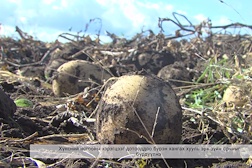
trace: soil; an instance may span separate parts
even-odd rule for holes
[[[0,139],[1,151],[0,167],[15,167],[22,166],[31,167],[35,164],[28,159],[21,160],[22,156],[29,156],[28,150],[30,144],[70,144],[79,143],[83,144],[92,143],[97,143],[95,140],[95,128],[94,123],[84,120],[83,111],[86,117],[92,115],[99,101],[99,98],[93,99],[96,96],[101,97],[103,90],[99,93],[101,86],[94,85],[90,86],[93,91],[83,98],[84,92],[82,91],[76,95],[69,95],[67,94],[63,97],[58,97],[54,95],[51,86],[56,69],[65,62],[76,59],[89,61],[98,64],[108,71],[116,77],[126,74],[143,70],[151,74],[157,75],[170,83],[173,88],[179,97],[182,105],[186,94],[191,91],[184,89],[197,80],[205,70],[208,60],[214,60],[217,62],[222,59],[225,54],[230,60],[234,60],[234,52],[238,56],[239,62],[239,67],[246,68],[252,66],[247,62],[252,56],[242,57],[247,53],[251,53],[251,41],[247,43],[250,47],[246,47],[238,45],[252,37],[239,36],[239,41],[233,39],[237,37],[229,35],[222,35],[226,38],[219,38],[219,35],[215,35],[206,39],[199,37],[190,40],[178,39],[170,39],[158,34],[151,37],[147,36],[139,36],[133,39],[128,40],[117,38],[111,43],[107,44],[101,44],[94,40],[87,40],[87,37],[82,37],[82,40],[75,40],[64,44],[57,41],[49,44],[40,41],[36,41],[28,37],[21,40],[16,40],[9,38],[0,38],[0,45],[3,49],[1,55],[0,89],[2,90],[13,100],[24,98],[32,102],[32,106],[24,107],[17,107],[14,113],[7,117],[0,116],[0,124],[1,135]],[[204,122],[208,124],[208,129],[202,132],[199,128],[202,118],[197,114],[183,110],[183,130],[181,144],[213,144],[219,141],[229,144],[237,140],[232,134],[228,137],[222,126],[212,121],[207,118],[203,118]],[[205,167],[222,168],[249,167],[246,160],[238,159],[234,160],[228,159],[167,159],[168,164],[172,167]],[[105,167],[106,164],[112,167],[120,167],[124,164],[128,167],[137,167],[136,161],[128,160],[121,162],[103,161],[101,160],[97,162],[93,159],[68,159],[64,160],[52,159],[41,159],[41,161],[48,165],[54,164],[54,167]],[[145,167],[165,167],[163,160],[156,160],[154,159],[149,161]],[[199,83],[206,83],[205,79],[201,79]],[[71,117],[75,117],[78,121],[74,122]],[[230,66],[235,67],[235,60]],[[62,136],[68,134],[73,136]],[[219,46],[220,41],[223,45]]]

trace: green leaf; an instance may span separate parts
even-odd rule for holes
[[[14,101],[17,107],[32,107],[33,105],[33,104],[30,100],[22,98],[21,98],[19,99],[18,99]]]

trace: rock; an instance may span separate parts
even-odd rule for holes
[[[153,127],[155,128],[153,139],[157,144],[179,143],[181,139],[182,125],[182,116],[181,107],[175,94],[175,93],[169,84],[155,76],[144,74],[139,75],[126,75],[118,78],[115,83],[110,85],[105,92],[98,105],[96,123],[96,133],[98,141],[103,144],[105,143],[120,144],[154,143],[150,137],[153,131]],[[143,125],[144,124],[147,130],[148,131],[146,131]],[[141,119],[141,121],[139,120],[138,115]]]
[[[14,113],[15,112],[17,108],[13,100],[7,95],[6,94],[5,92],[0,89],[0,117],[6,119],[10,118],[8,117],[13,117]]]
[[[57,74],[53,81],[52,86],[54,94],[58,96],[63,96],[66,94],[76,94],[83,91],[85,87],[87,87],[96,84],[102,84],[104,80],[110,79],[111,75],[109,73],[99,66],[87,61],[81,60],[73,60],[75,61],[70,61],[60,66],[57,70]]]

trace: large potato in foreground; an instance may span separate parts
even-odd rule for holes
[[[75,61],[70,61],[60,66],[57,70],[57,75],[53,81],[52,86],[54,94],[58,96],[62,96],[67,93],[68,94],[76,94],[84,90],[84,88],[93,84],[102,84],[104,79],[105,81],[111,77],[111,75],[99,66],[87,61],[81,60],[73,60]]]
[[[146,141],[143,137],[147,138],[147,142],[153,142],[147,132],[148,131],[150,135],[154,132],[153,138],[155,142],[160,144],[173,143],[177,143],[181,140],[182,124],[182,116],[181,107],[174,92],[168,83],[154,76],[145,74],[143,75],[128,75],[120,77],[116,82],[108,87],[99,103],[97,111],[96,129],[97,138],[100,143],[129,144],[142,143],[146,143]],[[137,115],[142,119],[142,124]],[[144,124],[147,130],[146,131],[143,125]],[[155,128],[153,132],[153,127]]]

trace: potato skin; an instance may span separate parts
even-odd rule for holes
[[[81,60],[73,60],[75,61],[70,61],[60,66],[57,70],[57,75],[54,79],[52,85],[53,91],[56,96],[63,96],[66,94],[76,94],[84,90],[85,87],[90,86],[95,83],[102,84],[104,79],[105,81],[111,77],[111,75],[99,66],[87,61]]]
[[[182,110],[175,93],[168,83],[155,76],[145,74],[143,75],[128,75],[119,77],[117,81],[107,88],[99,104],[97,111],[96,129],[97,138],[100,143],[125,144],[150,143],[164,144],[175,143],[179,143],[181,139],[182,129]],[[141,123],[136,114],[137,113],[139,115],[149,133],[151,134],[155,124],[155,129],[153,138],[154,142],[152,140]],[[157,115],[156,126],[155,123],[155,119]]]
[[[243,89],[242,88],[242,87],[230,85],[226,90],[223,96],[223,101],[229,104],[230,103],[232,103],[237,106],[243,106],[245,104],[246,100],[246,95]]]

